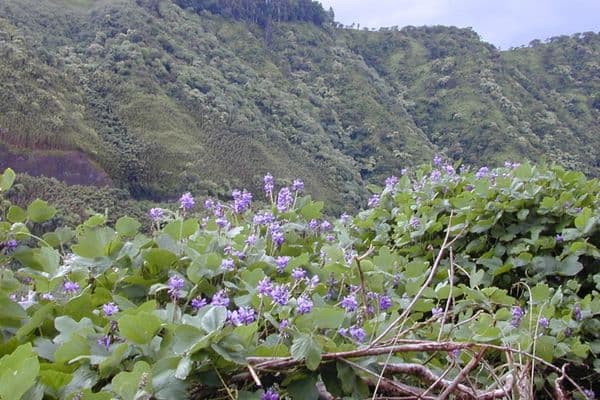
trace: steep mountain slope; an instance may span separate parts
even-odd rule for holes
[[[73,152],[87,154],[90,163],[139,198],[163,198],[188,189],[196,193],[224,194],[236,186],[257,190],[266,171],[283,178],[303,177],[311,193],[338,206],[355,204],[366,196],[366,182],[379,182],[407,166],[426,160],[437,151],[474,164],[502,162],[505,158],[538,160],[542,156],[599,175],[600,121],[600,35],[591,33],[575,37],[562,37],[545,44],[500,53],[470,30],[444,27],[391,29],[374,32],[340,29],[328,21],[320,25],[302,21],[258,23],[215,15],[200,8],[185,10],[167,0],[0,0],[0,139],[12,154],[43,150],[68,159]]]

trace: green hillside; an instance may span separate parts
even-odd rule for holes
[[[384,29],[377,32],[344,29],[331,22],[331,15],[308,1],[281,1],[283,11],[250,8],[261,1],[223,1],[229,7],[215,8],[219,2],[179,1],[187,10],[168,0],[0,0],[0,160],[49,151],[68,169],[74,156],[87,158],[90,181],[107,181],[139,198],[162,199],[187,190],[197,194],[226,195],[234,186],[257,190],[266,171],[288,180],[302,176],[313,196],[327,200],[335,208],[347,208],[365,201],[367,182],[382,182],[384,178],[439,152],[471,164],[501,164],[506,159],[546,159],[582,170],[591,175],[600,176],[600,35],[596,33],[560,37],[524,48],[502,52],[482,41],[473,30],[443,27]]]

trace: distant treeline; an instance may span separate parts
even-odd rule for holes
[[[319,2],[310,0],[173,0],[176,4],[183,8],[190,8],[197,12],[206,10],[212,13],[226,17],[241,20],[250,21],[264,27],[273,21],[277,22],[304,21],[313,23],[319,25],[329,21],[333,21],[333,10],[325,11]]]

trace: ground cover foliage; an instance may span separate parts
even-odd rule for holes
[[[418,165],[440,152],[475,165],[494,162],[497,167],[508,157],[538,161],[542,156],[597,177],[600,165],[595,149],[600,148],[600,113],[599,82],[600,36],[593,32],[532,42],[530,47],[502,51],[482,41],[473,30],[439,26],[429,27],[381,28],[378,32],[339,26],[311,1],[205,0],[0,0],[0,140],[15,154],[27,154],[34,149],[68,157],[76,150],[135,198],[165,199],[179,192],[227,196],[235,186],[258,191],[257,183],[268,170],[287,180],[302,175],[310,192],[340,212],[367,199],[366,183],[378,183],[405,165]],[[10,165],[18,172],[27,172],[23,165]]]
[[[39,232],[40,226],[52,219],[58,210],[39,198],[24,209],[4,201],[0,210],[0,399],[153,399],[196,398],[227,399],[444,398],[473,399],[594,398],[600,375],[600,251],[600,184],[575,171],[510,163],[498,169],[457,169],[437,156],[431,164],[387,178],[384,187],[370,187],[373,193],[366,208],[354,216],[326,219],[322,212],[324,204],[306,195],[302,180],[283,187],[270,174],[264,177],[264,194],[234,189],[231,201],[195,198],[187,192],[173,208],[152,208],[142,221],[125,216],[108,225],[105,215],[94,215],[78,226]],[[8,169],[0,177],[0,196],[8,191],[16,176]],[[153,225],[149,234],[140,232],[143,222]],[[269,205],[262,209],[253,204],[261,198]]]

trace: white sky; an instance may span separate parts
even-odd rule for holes
[[[460,27],[472,27],[483,39],[503,49],[527,44],[534,39],[544,40],[548,37],[587,31],[600,31],[600,0],[319,0],[327,10],[331,5],[335,12],[335,20],[346,25],[358,22],[361,27],[378,28],[383,26],[430,25],[452,25]]]

